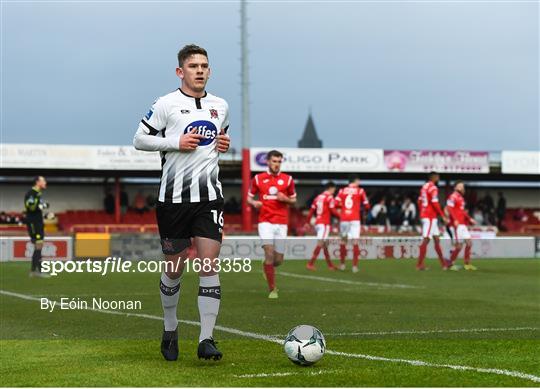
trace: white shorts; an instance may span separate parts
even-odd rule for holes
[[[458,242],[463,242],[464,240],[471,239],[471,235],[469,231],[467,226],[463,224],[459,224],[457,227],[453,227],[452,230],[454,236],[453,237],[454,241],[460,243]]]
[[[258,229],[259,235],[261,239],[261,245],[273,245],[275,251],[281,254],[285,253],[285,244],[287,233],[288,226],[284,224],[274,224],[267,222],[263,222],[258,224]]]
[[[434,236],[439,236],[440,234],[438,226],[438,221],[435,217],[435,219],[426,218],[422,218],[421,220],[422,224],[422,237],[426,238],[430,238]]]
[[[327,240],[329,235],[331,226],[326,224],[317,224],[316,223],[315,228],[317,235],[317,239],[320,240]]]
[[[354,221],[346,221],[340,222],[340,233],[342,237],[345,237],[349,239],[359,239],[360,237],[360,223],[359,219]]]

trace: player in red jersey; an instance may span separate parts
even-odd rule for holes
[[[267,155],[267,162],[268,168],[267,172],[256,174],[252,180],[247,202],[256,209],[260,209],[258,229],[265,255],[264,265],[264,272],[270,291],[269,298],[278,298],[278,290],[275,284],[275,268],[283,263],[285,248],[285,241],[287,234],[289,206],[296,202],[296,195],[294,182],[291,176],[280,172],[283,154],[276,150],[271,150]],[[258,193],[259,200],[254,199]]]
[[[323,250],[324,256],[329,270],[334,270],[338,269],[332,263],[328,249],[328,238],[331,227],[331,219],[332,215],[339,216],[335,209],[335,201],[333,196],[336,190],[336,186],[335,183],[330,181],[325,186],[325,190],[314,199],[307,217],[307,222],[309,223],[314,215],[316,216],[315,223],[315,227],[317,235],[317,245],[314,250],[311,260],[307,264],[306,269],[313,271],[317,270],[314,265],[321,250]]]
[[[440,216],[447,225],[448,219],[440,207],[438,196],[438,189],[437,184],[440,177],[438,173],[434,172],[430,172],[427,182],[421,187],[419,200],[420,216],[422,223],[422,233],[423,239],[419,251],[418,261],[416,266],[418,270],[425,270],[424,260],[426,255],[428,245],[430,238],[433,238],[436,252],[443,270],[447,270],[449,263],[444,258],[440,244],[438,222],[437,217]]]
[[[467,270],[477,270],[477,268],[470,263],[472,244],[471,236],[467,226],[470,224],[476,224],[475,220],[469,215],[465,208],[465,201],[463,196],[465,193],[465,184],[461,181],[456,181],[454,188],[454,192],[448,197],[445,210],[450,217],[454,243],[454,250],[452,251],[450,260],[452,264],[451,270],[457,270],[457,268],[454,264],[463,246],[463,242],[465,243],[464,258],[464,268]]]
[[[340,246],[340,270],[345,270],[345,260],[347,252],[347,243],[350,239],[353,245],[353,258],[352,269],[353,273],[358,272],[358,264],[360,252],[359,246],[360,230],[360,222],[361,206],[363,205],[365,209],[369,209],[370,205],[365,192],[360,186],[360,179],[353,175],[348,186],[340,189],[336,197],[336,207],[340,208],[340,232],[342,240]]]

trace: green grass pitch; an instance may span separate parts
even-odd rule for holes
[[[161,306],[158,291],[159,275],[155,273],[112,274],[104,277],[89,273],[65,274],[48,279],[28,278],[28,263],[1,263],[0,307],[0,373],[2,386],[540,386],[540,260],[477,260],[478,272],[442,272],[433,260],[430,271],[416,272],[412,261],[381,260],[360,262],[360,273],[327,271],[320,260],[318,272],[305,271],[305,261],[288,261],[278,270],[277,281],[280,292],[279,300],[269,300],[259,261],[251,273],[221,273],[222,296],[218,325],[226,328],[216,330],[214,334],[224,355],[222,361],[199,361],[196,357],[198,322],[196,274],[185,274],[182,283],[179,312],[180,356],[177,362],[164,362],[159,351]],[[313,324],[325,334],[329,352],[313,367],[298,367],[287,360],[280,344],[256,337],[263,334],[281,338],[293,327],[300,324]],[[137,315],[113,314],[86,310],[42,311],[34,297],[56,300],[65,297],[142,300],[142,310],[129,312]],[[4,292],[21,294],[17,298]]]

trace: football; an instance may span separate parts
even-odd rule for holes
[[[287,356],[293,363],[304,366],[308,366],[314,364],[322,358],[326,349],[326,345],[324,337],[320,330],[310,325],[300,325],[290,330],[284,342],[284,349]]]

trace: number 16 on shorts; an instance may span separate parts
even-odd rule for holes
[[[223,211],[220,212],[218,217],[218,210],[211,210],[212,215],[213,217],[214,223],[219,225],[222,229],[224,224]]]

